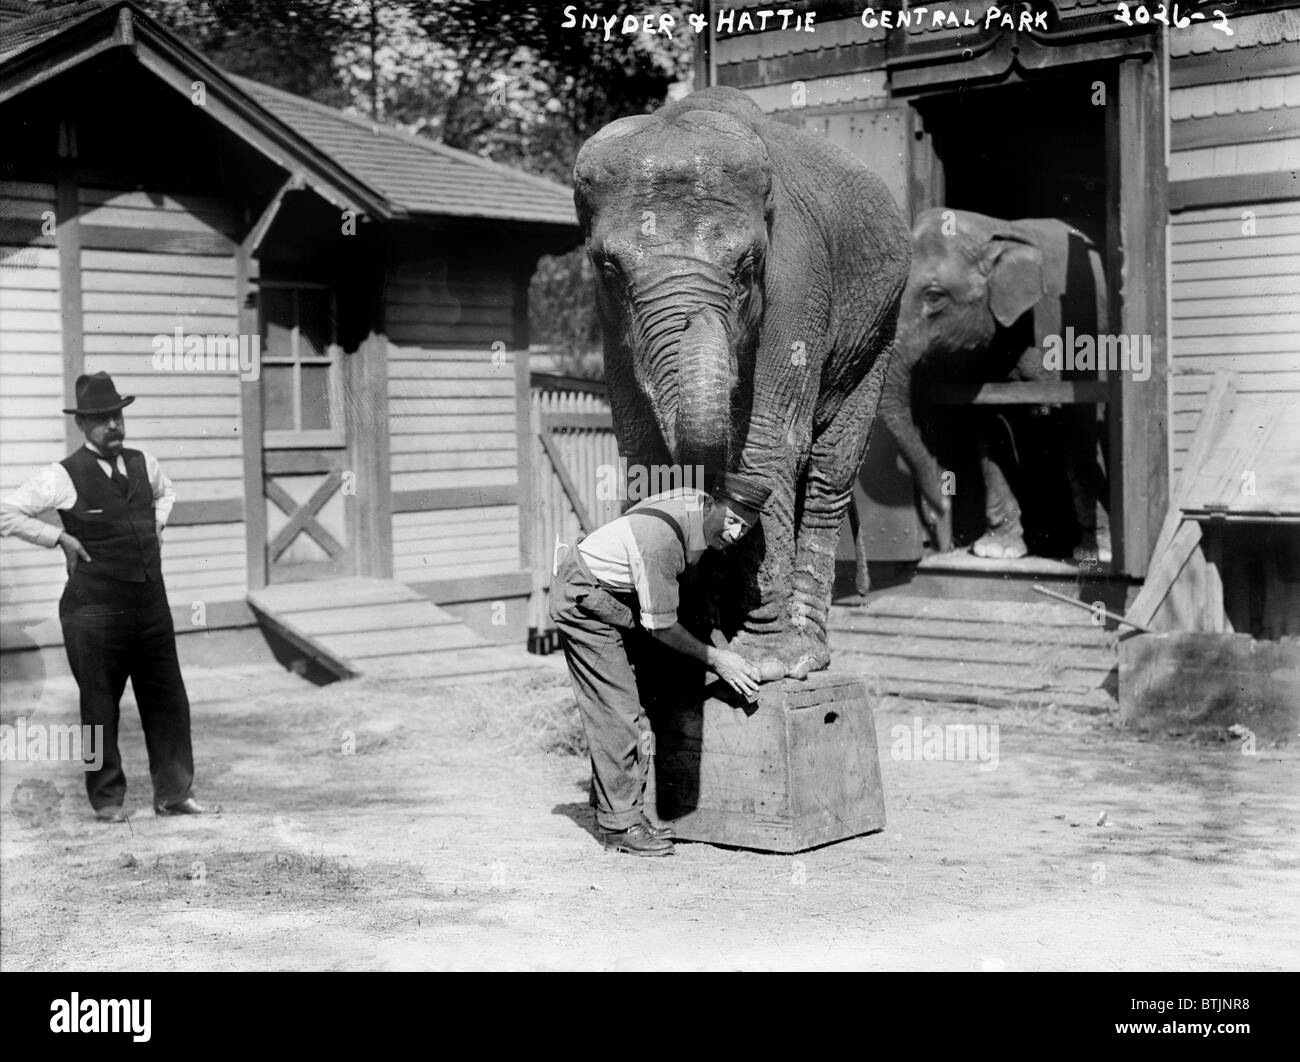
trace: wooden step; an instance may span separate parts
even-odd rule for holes
[[[393,580],[355,578],[271,586],[249,593],[248,600],[263,625],[283,638],[307,657],[342,678],[373,674],[427,677],[486,674],[528,667],[528,658],[522,647],[515,653],[491,644],[457,617],[440,608],[404,584]]]
[[[976,622],[1011,623],[1028,626],[1091,627],[1090,616],[1084,610],[1061,603],[963,599],[959,598],[932,598],[896,595],[885,595],[864,605],[836,606],[832,611],[851,615],[882,616]]]
[[[1003,644],[1010,642],[1021,644],[1073,646],[1103,650],[1113,653],[1116,647],[1116,633],[1088,623],[1077,627],[1055,626],[1023,626],[1019,624],[903,617],[872,613],[844,615],[832,612],[830,632],[869,635],[930,638],[940,640],[980,640]]]
[[[1046,664],[1107,672],[1114,666],[1115,653],[1105,649],[986,639],[975,640],[931,637],[888,636],[847,631],[833,631],[831,641],[832,653],[842,650],[875,655],[933,661],[938,655],[946,659],[1017,666]]]
[[[1053,602],[924,597],[913,592],[894,595],[886,591],[863,605],[833,607],[829,631],[835,664],[859,671],[876,691],[923,701],[985,705],[992,707],[1043,707],[1054,705],[1088,713],[1115,711],[1114,689],[1118,660],[1116,634],[1092,623],[1088,612]]]

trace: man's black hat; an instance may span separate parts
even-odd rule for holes
[[[771,493],[771,488],[754,478],[734,473],[725,473],[716,481],[712,492],[715,496],[733,500],[742,505],[761,513]]]
[[[134,401],[136,396],[120,396],[109,374],[104,371],[89,375],[85,373],[77,378],[75,385],[76,408],[62,410],[66,414],[93,416],[103,415],[120,410]]]

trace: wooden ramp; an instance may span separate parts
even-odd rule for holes
[[[451,678],[487,675],[532,668],[535,664],[524,650],[492,645],[457,618],[398,581],[369,578],[279,584],[248,593],[247,600],[263,625],[341,679],[361,676]]]
[[[833,667],[857,671],[879,692],[924,701],[1002,706],[1044,707],[1051,704],[1092,714],[1115,711],[1118,657],[1116,632],[1092,624],[1090,614],[1064,604],[889,594],[888,590],[864,605],[837,605],[832,608],[830,633]]]

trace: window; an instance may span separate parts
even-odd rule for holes
[[[262,338],[262,392],[264,445],[269,447],[344,446],[345,436],[341,403],[341,371],[340,352],[336,340],[336,317],[333,292],[324,285],[263,281],[259,298]]]

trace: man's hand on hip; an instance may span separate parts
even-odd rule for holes
[[[90,562],[91,558],[78,539],[65,531],[60,533],[58,543],[65,554],[67,570],[69,577],[75,574],[77,566],[80,561]]]

